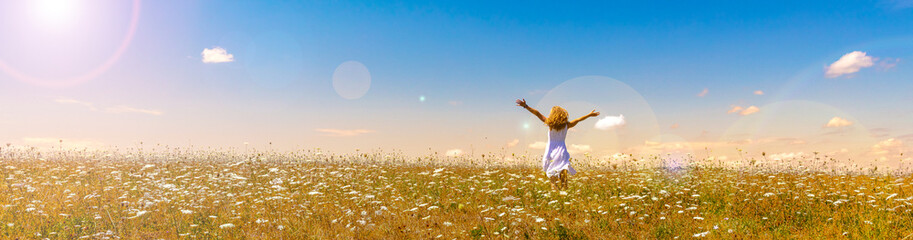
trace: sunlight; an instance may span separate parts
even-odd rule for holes
[[[365,65],[357,61],[348,61],[339,65],[333,73],[332,81],[334,89],[340,96],[346,99],[353,100],[358,99],[365,95],[370,88],[371,82],[371,75]]]
[[[99,76],[118,61],[133,39],[140,13],[140,0],[132,0],[128,9],[128,3],[118,4],[114,1],[101,4],[95,1],[91,2],[76,0],[37,0],[33,1],[23,1],[19,4],[11,4],[0,9],[9,11],[0,12],[3,21],[13,22],[12,27],[1,31],[12,31],[11,36],[22,37],[14,41],[28,44],[12,44],[20,47],[21,52],[9,51],[0,54],[0,71],[16,80],[34,85],[49,87],[63,87],[77,85]],[[40,64],[56,65],[55,69],[61,74],[54,76],[37,76],[34,69],[10,64],[18,59],[40,56],[43,52],[54,52],[44,45],[70,50],[75,48],[63,48],[68,44],[79,44],[91,42],[85,38],[104,38],[107,34],[86,34],[88,30],[102,28],[97,21],[122,21],[121,17],[129,17],[126,31],[117,45],[104,45],[114,47],[114,52],[93,68],[83,68],[78,64],[65,64],[69,58],[59,58],[55,55],[52,61],[44,61]],[[72,68],[80,70],[70,73],[64,68]],[[82,55],[65,55],[69,57],[78,57]],[[123,11],[129,9],[129,16]],[[61,41],[67,38],[71,41]],[[32,24],[18,24],[23,22]],[[115,17],[110,20],[106,17]]]
[[[591,110],[602,111],[602,118],[611,115],[624,115],[625,121],[631,123],[622,128],[609,131],[589,131],[595,128],[596,121],[591,122],[575,127],[576,130],[587,130],[577,133],[569,134],[569,138],[573,138],[579,142],[593,145],[595,151],[606,154],[622,151],[631,147],[640,145],[646,141],[660,135],[659,126],[652,108],[639,92],[625,83],[608,77],[600,76],[582,76],[565,81],[548,91],[534,107],[547,116],[552,106],[562,106],[575,118],[584,114]],[[524,140],[528,142],[534,142],[542,138],[547,127],[543,124],[536,124],[531,127],[534,131],[527,132]],[[625,134],[625,138],[619,138],[619,134]]]
[[[30,12],[35,21],[43,25],[53,27],[61,27],[69,25],[79,18],[79,1],[69,0],[36,0],[31,1]]]

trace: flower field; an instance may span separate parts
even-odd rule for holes
[[[508,163],[487,158],[429,156],[416,158],[380,153],[332,155],[311,151],[248,154],[174,150],[155,153],[64,152],[0,151],[0,237],[7,239],[446,239],[689,239],[693,238],[762,239],[913,239],[913,181],[908,173],[865,173],[751,166],[733,167],[691,160],[677,168],[654,164],[609,163],[585,159],[578,164],[579,174],[572,176],[567,191],[553,190],[532,157],[517,157]]]

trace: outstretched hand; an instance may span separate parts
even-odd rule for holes
[[[592,117],[598,116],[600,113],[601,112],[596,112],[595,109],[591,111],[588,115]]]
[[[517,106],[521,106],[522,107],[531,113],[543,122],[547,121],[546,120],[546,118],[537,110],[528,106],[525,99],[517,99],[516,102]]]
[[[518,99],[516,100],[517,106],[519,106],[524,107],[524,108],[528,106],[525,100],[526,99]]]

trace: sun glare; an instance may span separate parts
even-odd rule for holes
[[[0,4],[0,17],[4,17],[0,21],[12,23],[9,29],[0,29],[0,31],[14,31],[15,35],[34,43],[26,44],[24,49],[33,50],[33,54],[19,53],[20,56],[7,52],[0,54],[0,72],[22,82],[49,87],[60,87],[76,85],[95,78],[114,65],[130,44],[137,27],[140,10],[140,0],[124,1],[47,0],[31,0],[29,1],[13,1],[9,4]],[[83,43],[96,43],[109,38],[121,39],[119,44],[110,43],[98,46],[106,48],[110,46],[114,49],[113,53],[93,68],[86,68],[66,63],[70,58],[53,58],[41,63],[49,65],[58,64],[55,70],[60,75],[39,77],[33,72],[26,71],[27,67],[18,66],[27,64],[9,64],[22,55],[30,56],[48,52],[59,53],[43,46],[43,44],[69,50],[90,52],[91,46],[82,46]],[[109,33],[107,23],[121,24],[125,21],[124,17],[129,17],[125,33]],[[121,31],[123,26],[111,27],[111,31]],[[81,54],[69,54],[68,56],[84,56]],[[67,48],[69,44],[81,46]],[[66,68],[74,69],[72,74]],[[125,8],[132,4],[130,10]]]
[[[33,18],[39,24],[48,26],[57,27],[68,25],[76,20],[79,14],[77,9],[79,1],[69,0],[33,0],[31,2],[30,11]]]

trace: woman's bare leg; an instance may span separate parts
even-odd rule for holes
[[[568,171],[569,170],[565,169],[561,171],[559,175],[560,175],[561,188],[566,189],[567,189],[568,175]]]
[[[560,189],[560,184],[559,186],[560,181],[559,176],[551,176],[553,177],[549,177],[549,181],[551,186],[553,190]]]

